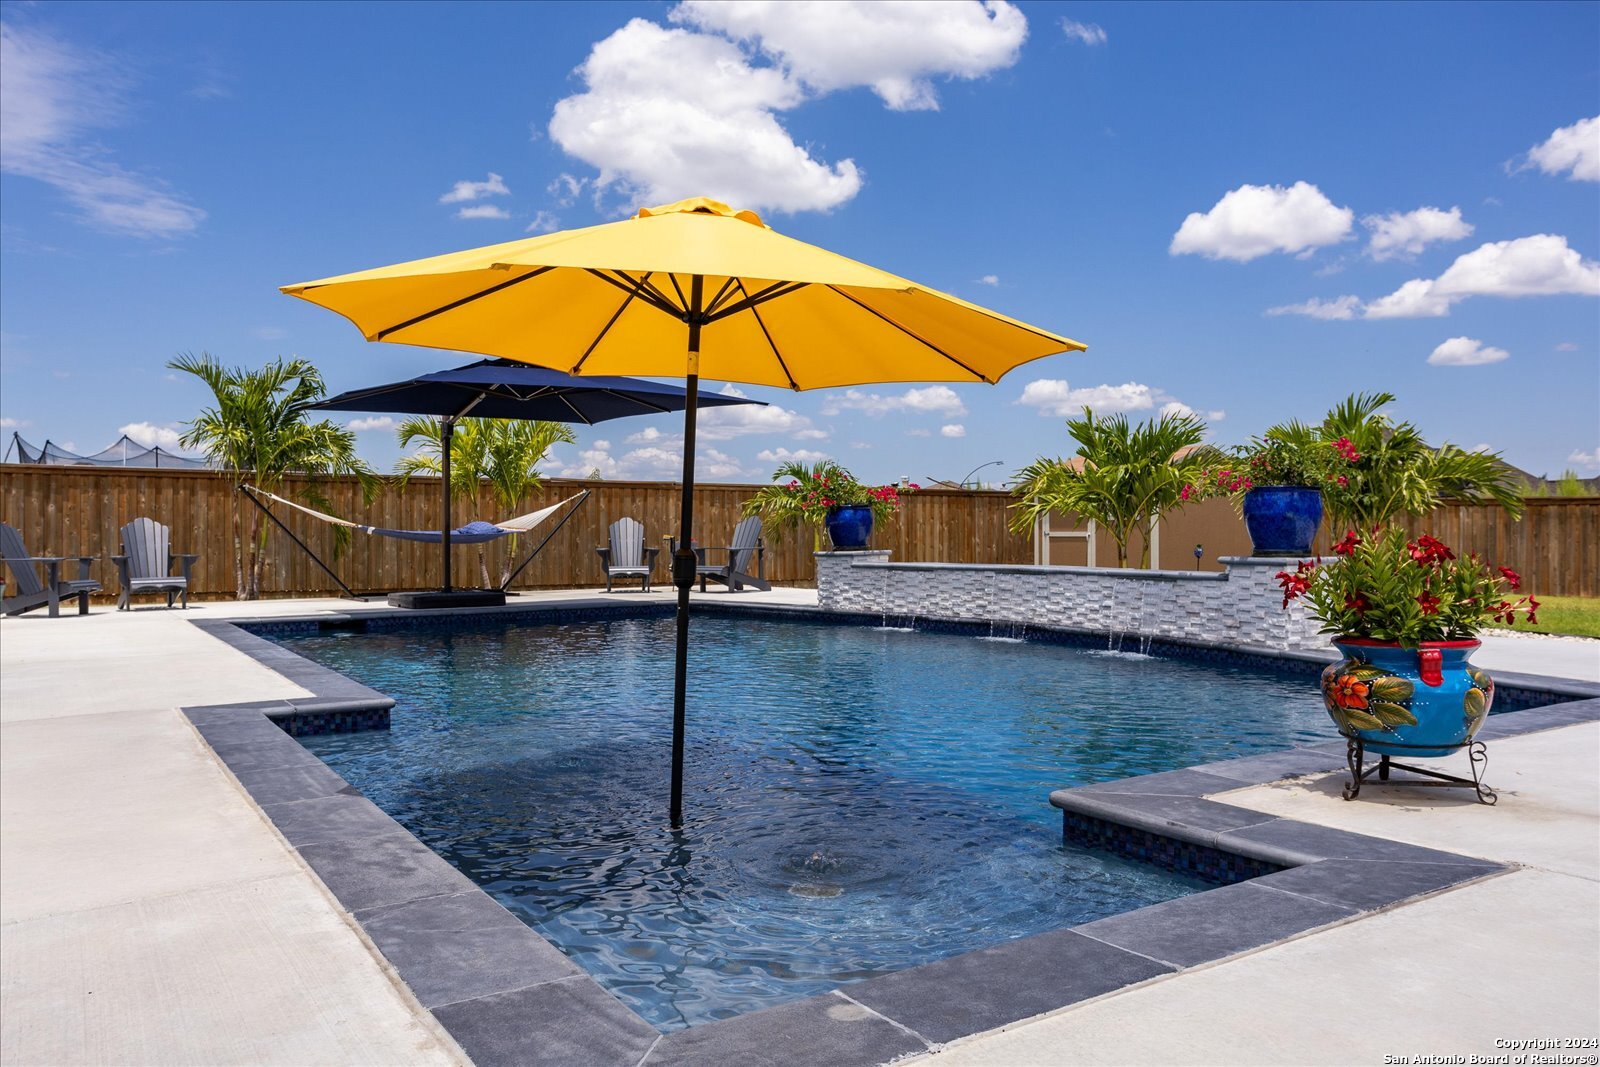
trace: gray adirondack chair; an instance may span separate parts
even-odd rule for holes
[[[651,576],[659,547],[644,547],[644,526],[630,517],[623,517],[609,527],[609,547],[596,549],[606,578],[606,592],[611,593],[614,577],[641,577],[643,592],[650,592]]]
[[[6,615],[17,615],[42,605],[48,605],[48,616],[59,617],[60,600],[78,596],[80,616],[89,613],[89,594],[100,591],[101,584],[90,576],[90,566],[99,557],[91,556],[65,557],[31,557],[27,552],[19,532],[8,524],[0,523],[0,553],[10,570],[15,588],[13,594],[0,600],[0,612]],[[59,573],[61,563],[74,558],[78,560],[78,578],[62,579]],[[39,563],[45,567],[43,582],[36,567]]]
[[[140,517],[121,528],[122,554],[112,557],[117,566],[121,588],[119,593],[118,610],[131,610],[131,596],[153,592],[165,594],[168,608],[173,606],[174,600],[181,597],[182,607],[186,609],[192,566],[199,554],[178,554],[170,551],[170,532],[167,527],[147,517]],[[179,564],[181,575],[171,574],[173,563]]]
[[[731,592],[739,592],[747,585],[769,592],[772,586],[764,580],[764,544],[761,537],[762,524],[759,515],[743,519],[736,527],[729,546],[695,546],[694,550],[697,557],[696,575],[702,592],[706,591],[708,580],[720,582],[726,585]],[[724,562],[719,565],[707,562],[707,552],[721,552],[727,554]],[[751,556],[755,558],[755,575],[749,573]]]

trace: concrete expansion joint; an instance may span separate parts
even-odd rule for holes
[[[579,973],[513,987],[463,998],[458,1000],[430,1005],[426,1010],[433,1012],[459,1005],[527,990],[555,986],[572,983],[581,983],[594,980],[586,973]],[[396,981],[403,985],[403,981],[396,976]],[[378,953],[378,958],[383,959],[382,954]],[[377,953],[374,945],[373,951]]]
[[[836,989],[831,992],[837,998],[847,1002],[874,1017],[881,1019],[900,1031],[924,1043],[930,1051],[936,1051],[942,1047],[941,1043],[931,1040],[912,1028],[852,998],[842,989]],[[904,1059],[910,1056],[923,1054],[916,1052],[910,1052],[895,1059]]]

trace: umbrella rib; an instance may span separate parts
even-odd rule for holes
[[[742,282],[736,277],[729,277],[709,303],[705,310],[708,315],[716,312],[725,298],[732,292],[736,285],[743,292]]]
[[[714,322],[757,306],[770,300],[789,295],[811,284],[806,282],[778,282],[740,301],[734,303],[708,318],[708,322]]]
[[[585,416],[570,400],[565,392],[557,395],[558,399],[577,417],[577,420],[587,425],[593,425],[594,421]]]
[[[791,389],[798,391],[800,387],[793,377],[788,367],[758,310],[752,305],[751,312],[762,332],[788,382]],[[745,289],[742,280],[738,280],[738,288],[748,301],[749,296]]]
[[[664,312],[677,316],[680,312],[650,286],[646,282],[647,275],[640,279],[634,279],[619,271],[626,282],[620,281],[601,270],[593,268],[586,268],[586,272],[596,277]]]
[[[974,369],[923,337],[835,286],[829,284],[827,288],[842,297],[963,369],[979,380],[993,385],[995,381]]]
[[[602,389],[600,391],[615,398],[650,408],[657,413],[672,413],[673,408],[655,403],[637,395],[625,395],[613,389]]]
[[[648,282],[649,275],[647,272],[638,279],[633,289],[592,341],[572,369],[572,373],[577,373],[592,353],[604,339],[626,309],[639,294],[639,292]]]
[[[669,272],[668,276],[679,299],[679,307],[686,310],[689,306],[689,302],[677,280],[675,273]],[[680,312],[680,317],[684,312]]]
[[[512,286],[536,277],[553,269],[552,267],[539,267],[528,273],[490,287],[419,315],[400,323],[374,333],[369,340],[384,340],[390,334],[410,327],[480,299],[497,293]]]

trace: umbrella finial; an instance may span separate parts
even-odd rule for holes
[[[748,210],[736,210],[725,203],[705,197],[694,197],[663,205],[640,208],[633,218],[643,218],[678,213],[708,214],[736,218],[763,228],[769,228],[755,212]]]

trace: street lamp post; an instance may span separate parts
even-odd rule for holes
[[[959,484],[960,488],[965,488],[969,480],[980,470],[993,465],[1003,465],[1005,461],[997,460],[984,463],[975,468],[964,477]]]

